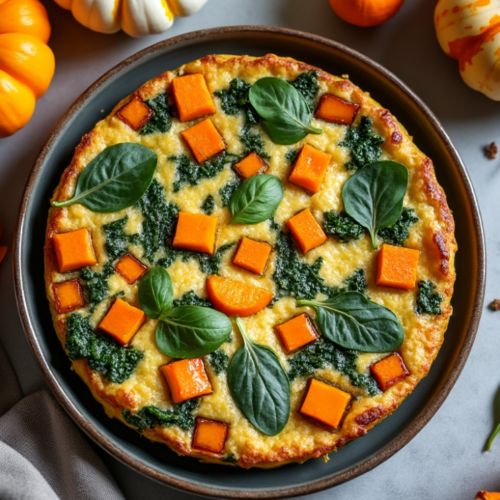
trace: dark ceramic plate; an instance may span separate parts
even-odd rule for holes
[[[133,56],[111,70],[86,91],[69,109],[52,131],[37,160],[25,191],[18,221],[14,268],[18,305],[31,348],[51,388],[62,405],[86,433],[116,458],[155,480],[195,493],[228,498],[279,498],[315,492],[336,485],[368,471],[391,456],[409,442],[435,414],[459,376],[473,343],[482,308],[485,278],[485,245],[478,205],[467,172],[455,149],[434,115],[403,83],[385,69],[363,56],[333,41],[312,35],[284,29],[245,26],[223,28],[191,33],[166,40]],[[101,110],[108,114],[117,102],[149,79],[197,58],[214,53],[262,55],[270,52],[296,58],[338,75],[349,74],[352,81],[393,112],[414,137],[417,145],[434,160],[439,181],[444,188],[458,224],[456,232],[459,248],[456,262],[458,279],[453,300],[454,313],[441,351],[429,374],[390,419],[384,421],[366,435],[333,454],[330,461],[312,460],[302,465],[289,465],[273,470],[246,470],[199,463],[196,459],[179,457],[163,445],[151,443],[115,420],[109,419],[79,378],[69,368],[69,363],[54,332],[44,289],[43,266],[43,245],[49,198],[81,137],[102,117]]]

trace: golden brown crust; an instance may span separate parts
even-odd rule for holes
[[[450,303],[455,279],[454,257],[457,248],[454,236],[454,221],[443,191],[437,181],[432,161],[417,149],[405,129],[389,111],[383,108],[368,95],[351,82],[328,74],[320,69],[292,59],[269,55],[259,58],[244,56],[210,55],[188,64],[172,72],[166,72],[146,83],[133,94],[144,100],[154,97],[161,91],[170,92],[170,81],[177,75],[204,70],[240,67],[257,70],[265,69],[268,73],[277,76],[312,70],[318,71],[319,80],[327,83],[331,92],[360,105],[365,115],[371,116],[378,133],[386,138],[384,148],[393,155],[408,155],[413,163],[411,171],[413,185],[418,186],[420,196],[435,212],[435,223],[432,234],[426,234],[424,243],[435,249],[435,260],[430,262],[434,273],[444,285],[440,288],[444,296],[441,315],[433,317],[431,321],[420,321],[419,334],[424,340],[425,352],[411,370],[411,375],[385,393],[383,397],[366,398],[356,402],[344,422],[341,433],[336,441],[303,449],[299,446],[285,446],[265,452],[249,444],[244,453],[240,454],[238,464],[242,467],[274,467],[291,462],[302,462],[308,459],[321,457],[341,447],[351,440],[362,436],[399,406],[428,372],[441,346],[452,310]],[[134,391],[108,390],[109,385],[100,373],[92,371],[85,360],[72,361],[73,368],[88,386],[97,400],[102,403],[108,415],[120,419],[123,423],[122,409],[139,410]],[[65,338],[65,320],[55,310],[50,286],[57,271],[57,263],[51,243],[52,235],[61,230],[61,220],[64,209],[51,207],[47,227],[45,249],[45,276],[47,293],[56,331],[63,346]],[[62,200],[71,196],[78,176],[90,159],[89,154],[102,140],[96,132],[98,124],[95,129],[84,136],[75,151],[75,155],[63,174],[59,185],[54,192],[53,200]],[[149,439],[165,443],[181,455],[192,455],[206,461],[222,463],[220,457],[201,455],[195,452],[180,439],[173,436],[165,429],[158,427],[142,432]],[[130,96],[116,104],[110,116],[128,100]],[[405,345],[401,350],[404,356]]]

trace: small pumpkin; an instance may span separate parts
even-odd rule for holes
[[[371,27],[382,23],[393,17],[400,9],[403,4],[404,0],[329,0],[330,5],[337,15],[345,21],[351,24],[362,27]]]
[[[121,29],[131,36],[138,37],[160,33],[170,28],[176,16],[189,16],[197,12],[208,0],[54,0],[62,7],[71,11],[75,19],[84,26],[95,31],[108,34],[117,32]]]
[[[43,95],[49,86],[54,73],[55,61],[53,53],[47,45],[51,30],[46,9],[38,0],[0,0],[0,137],[4,137],[14,134],[28,122],[34,112],[35,101]]]
[[[484,94],[492,100],[500,100],[500,0],[440,0],[435,9],[435,27],[438,40],[444,52],[449,56],[458,60],[460,73],[465,83],[472,88]]]

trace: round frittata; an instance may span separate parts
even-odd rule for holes
[[[428,372],[440,349],[452,310],[450,303],[455,279],[454,221],[430,158],[420,151],[398,119],[345,77],[337,77],[302,62],[273,55],[262,57],[210,55],[158,76],[118,103],[112,112],[83,137],[54,194],[48,220],[45,250],[46,291],[57,334],[76,372],[109,414],[152,440],[166,444],[176,452],[206,461],[245,467],[271,467],[323,457],[364,434],[399,406]],[[213,345],[201,340],[205,355],[190,356],[195,347],[186,348],[185,355],[169,356],[172,337],[186,343],[194,330],[175,330],[168,318],[172,312],[201,310],[218,311],[231,321],[230,333]],[[117,178],[113,181],[118,201],[104,187],[97,202],[78,202],[78,193],[106,178],[119,162],[133,162],[139,144],[145,159],[136,169],[135,191],[145,188],[137,200],[125,201]],[[359,214],[367,193],[355,189],[377,169],[395,169],[408,179],[398,203],[396,190],[388,176],[376,187],[378,208],[368,225]],[[164,312],[152,312],[138,292],[153,268],[167,272],[172,282],[173,300],[149,296]],[[301,109],[275,113],[250,99],[257,81],[274,85]],[[244,196],[257,197],[251,214],[234,218]],[[275,189],[264,202],[256,193],[270,177]],[[388,202],[398,213],[383,224],[381,211]],[[305,131],[302,139],[290,144],[295,128]],[[289,116],[299,117],[302,124],[290,123]],[[384,352],[376,352],[379,345],[391,346]],[[211,336],[208,323],[202,334]],[[276,86],[276,78],[288,84]]]

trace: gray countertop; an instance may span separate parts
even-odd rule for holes
[[[337,18],[325,0],[212,0],[194,17],[176,20],[173,28],[161,35],[140,39],[133,39],[121,33],[109,36],[94,33],[77,24],[69,13],[60,9],[52,0],[44,0],[54,27],[50,43],[56,57],[56,73],[49,91],[38,103],[34,116],[28,125],[13,137],[0,140],[0,218],[3,225],[2,244],[9,244],[9,255],[0,268],[0,340],[13,363],[25,393],[29,393],[44,385],[43,377],[31,354],[17,313],[14,295],[10,257],[16,218],[24,186],[34,161],[48,133],[59,117],[86,88],[105,72],[128,56],[160,40],[189,31],[219,26],[245,24],[281,26],[310,32],[336,40],[372,58],[392,71],[425,101],[442,122],[465,162],[478,196],[485,228],[489,259],[486,304],[500,293],[500,234],[498,223],[500,211],[500,160],[487,160],[482,149],[493,140],[500,142],[500,105],[471,90],[462,83],[456,62],[446,57],[439,48],[433,29],[433,2],[428,0],[408,0],[394,19],[376,28],[364,29],[347,25]],[[381,499],[388,498],[473,500],[476,490],[500,491],[500,436],[492,452],[483,453],[483,446],[494,425],[493,401],[500,401],[500,313],[491,312],[486,305],[476,341],[462,375],[448,398],[432,420],[406,447],[386,462],[363,476],[330,490],[308,497],[315,500],[330,498],[334,495],[336,499]],[[173,498],[187,500],[195,497],[160,485],[134,472],[99,450],[122,488],[127,499],[150,498]]]

